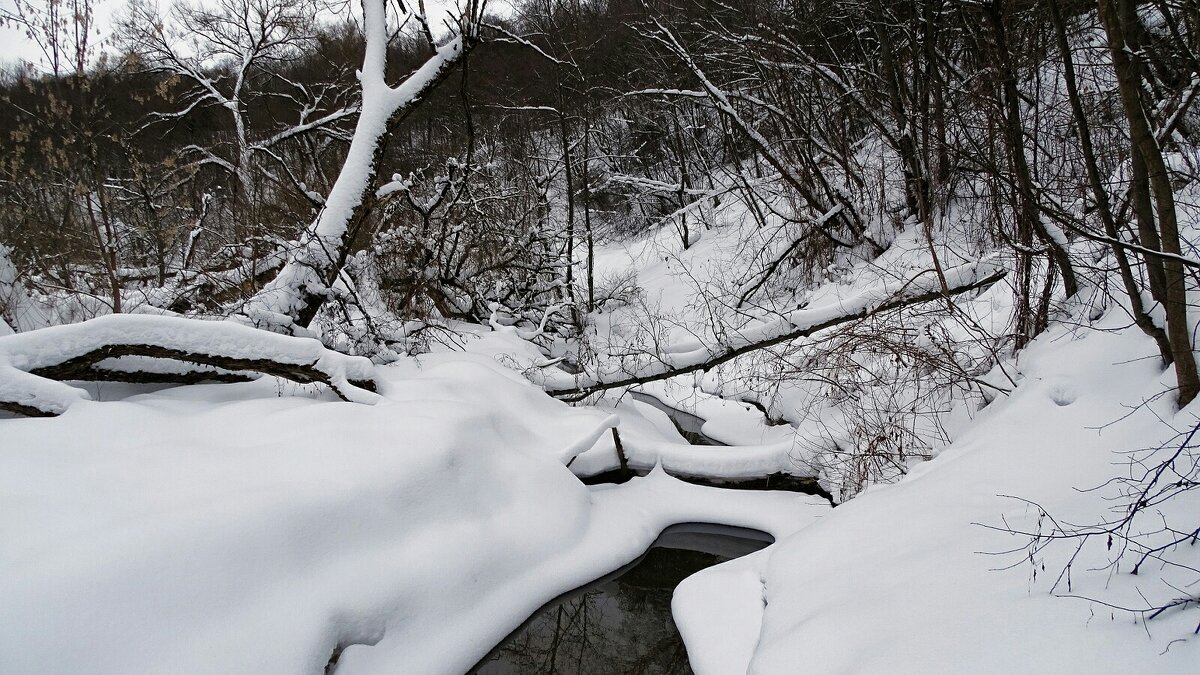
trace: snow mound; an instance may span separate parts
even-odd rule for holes
[[[1171,378],[1151,359],[1130,360],[1130,354],[1154,354],[1154,345],[1116,315],[1105,323],[1111,330],[1072,335],[1066,327],[1054,327],[1021,354],[1020,368],[1027,377],[1009,398],[992,403],[954,445],[895,485],[874,487],[780,545],[765,567],[765,612],[754,660],[720,672],[787,673],[803,662],[825,672],[960,672],[965,668],[987,672],[1195,672],[1200,642],[1189,637],[1196,627],[1195,612],[1176,612],[1135,627],[1133,616],[1086,599],[1136,607],[1161,589],[1163,570],[1139,576],[1099,569],[1109,559],[1101,541],[1084,548],[1072,566],[1070,591],[1065,583],[1055,591],[1074,598],[1053,597],[1048,591],[1075,548],[1070,542],[1030,559],[1022,559],[1021,539],[991,528],[1035,529],[1038,510],[1006,494],[1037,503],[1064,522],[1095,522],[1109,514],[1108,491],[1080,492],[1105,483],[1128,462],[1128,450],[1149,447],[1173,434],[1164,419],[1185,427],[1194,425],[1195,406],[1176,414],[1167,395]],[[1159,507],[1185,521],[1194,504],[1179,500]],[[1183,561],[1196,565],[1196,553],[1182,550]]]
[[[0,421],[0,672],[59,672],[320,673],[339,650],[338,672],[462,673],[543,603],[634,560],[670,523],[700,521],[754,527],[784,538],[830,510],[822,500],[785,493],[746,494],[685,484],[659,471],[625,485],[587,488],[564,465],[615,421],[608,411],[570,408],[486,356],[443,353],[376,370],[381,400],[374,406],[322,403],[320,397],[283,396],[274,381],[177,387],[92,401],[80,398],[64,417]],[[39,361],[33,349],[22,352],[25,366]]]

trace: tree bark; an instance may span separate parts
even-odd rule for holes
[[[1077,77],[1063,18],[1057,3],[1050,2],[1051,15],[1055,28],[1057,44],[1064,64],[1064,82],[1069,101],[1076,124],[1089,185],[1095,201],[1097,211],[1107,237],[1115,241],[1119,239],[1119,230],[1099,168],[1093,143],[1090,126],[1077,85]],[[1154,322],[1145,309],[1141,294],[1141,288],[1136,280],[1126,251],[1121,246],[1111,245],[1123,286],[1130,301],[1131,313],[1135,322],[1146,335],[1154,339],[1164,363],[1170,364],[1173,356],[1168,338],[1164,330]],[[1145,260],[1148,265],[1153,262],[1161,271],[1161,262],[1157,260]]]
[[[1142,85],[1137,66],[1128,48],[1121,19],[1122,11],[1132,11],[1128,0],[1098,0],[1099,14],[1109,41],[1109,47],[1123,108],[1129,125],[1131,142],[1134,150],[1144,161],[1153,197],[1162,249],[1166,253],[1181,255],[1181,247],[1175,201],[1167,167],[1144,107]],[[1167,258],[1163,263],[1166,284],[1164,308],[1167,316],[1167,333],[1170,343],[1178,386],[1177,400],[1181,407],[1192,401],[1200,391],[1200,379],[1193,354],[1186,298],[1186,277],[1181,262]]]

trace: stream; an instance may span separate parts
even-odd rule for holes
[[[610,575],[552,600],[505,640],[471,672],[481,675],[607,675],[627,673],[654,674],[691,673],[685,648],[671,616],[671,600],[674,589],[685,578],[702,569],[757,551],[772,543],[770,536],[756,530],[704,524],[676,525],[664,531],[643,557]]]
[[[774,541],[769,535],[759,531],[719,525],[691,523],[671,527],[664,531],[641,558],[609,575],[563,595],[546,604],[474,667],[472,675],[619,675],[632,672],[641,675],[691,674],[686,648],[671,616],[673,590],[687,577],[703,569],[760,550]],[[735,481],[713,481],[686,477],[691,482],[738,489],[782,489],[830,497],[814,480],[775,473],[758,479]],[[665,412],[686,441],[692,445],[725,446],[703,433],[704,418],[670,406],[647,394],[631,391],[631,397]],[[584,479],[589,484],[627,480],[629,476],[612,472]]]
[[[691,445],[720,446],[728,445],[704,434],[702,430],[705,419],[686,411],[670,406],[654,396],[637,391],[632,391],[628,394],[633,400],[650,405],[666,414],[670,419],[680,434]]]

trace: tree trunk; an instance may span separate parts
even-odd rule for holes
[[[1015,68],[1011,61],[1011,52],[1003,18],[1002,3],[998,0],[986,7],[985,14],[991,24],[1001,82],[1002,121],[1004,126],[1004,138],[1018,191],[1019,203],[1019,236],[1021,245],[1031,244],[1027,233],[1032,232],[1048,247],[1063,277],[1064,296],[1070,298],[1078,292],[1078,283],[1070,257],[1063,243],[1050,232],[1042,221],[1031,171],[1025,154],[1024,133],[1021,121],[1020,99]]]
[[[1181,250],[1176,208],[1168,170],[1144,107],[1142,86],[1137,65],[1128,49],[1121,20],[1121,10],[1130,11],[1129,0],[1098,0],[1099,14],[1109,41],[1109,47],[1121,100],[1129,126],[1132,146],[1144,161],[1157,215],[1158,230],[1163,252],[1180,256]],[[1164,307],[1167,317],[1167,332],[1171,347],[1178,386],[1178,402],[1181,407],[1192,401],[1200,391],[1200,379],[1193,354],[1187,308],[1186,279],[1182,265],[1179,261],[1169,258],[1163,261],[1166,285]]]
[[[475,34],[463,35],[436,49],[432,56],[397,87],[389,87],[384,80],[387,60],[388,38],[383,0],[364,0],[364,29],[367,39],[363,66],[359,73],[363,95],[362,108],[345,162],[320,213],[277,277],[252,297],[241,309],[241,314],[254,325],[280,332],[304,332],[328,297],[330,287],[335,283],[354,247],[368,233],[370,216],[375,202],[375,178],[390,134],[452,71],[477,42]]]
[[[1068,43],[1065,25],[1059,7],[1053,1],[1049,6],[1055,28],[1057,44],[1064,64],[1064,83],[1077,128],[1088,180],[1105,233],[1110,239],[1118,240],[1120,236],[1107,191],[1104,187],[1093,144],[1090,127],[1078,89],[1073,57]],[[1135,322],[1144,333],[1154,339],[1164,363],[1170,364],[1173,359],[1170,343],[1164,330],[1156,324],[1146,311],[1142,300],[1141,289],[1135,278],[1126,252],[1121,246],[1113,245],[1112,249],[1123,285],[1129,298],[1131,313]],[[1158,266],[1161,274],[1161,261],[1150,256],[1143,256],[1147,265],[1153,263]]]

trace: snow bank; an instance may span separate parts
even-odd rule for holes
[[[765,607],[763,576],[773,548],[754,553],[701,571],[685,579],[675,590],[672,601],[672,614],[686,646],[692,670],[698,675],[727,675],[746,672],[759,639]]]
[[[271,381],[178,387],[97,402],[80,398],[62,418],[0,419],[0,672],[59,672],[320,673],[337,647],[344,647],[337,672],[462,673],[546,600],[636,559],[667,524],[704,520],[756,528],[784,537],[830,510],[818,499],[790,494],[727,492],[685,484],[659,473],[622,486],[588,489],[563,464],[612,423],[609,411],[568,408],[484,355],[443,354],[402,361],[377,373],[381,398],[376,406],[329,403],[306,394],[315,388]],[[37,363],[33,349],[22,364]]]
[[[1020,554],[988,555],[1021,547],[1022,541],[982,525],[1034,528],[1037,511],[1003,494],[1034,500],[1064,522],[1095,522],[1109,514],[1105,494],[1075,491],[1096,486],[1122,472],[1122,451],[1147,447],[1170,433],[1158,416],[1186,427],[1194,424],[1195,406],[1175,415],[1167,395],[1131,413],[1131,409],[1171,386],[1152,358],[1153,345],[1114,316],[1105,322],[1112,331],[1074,335],[1055,327],[1022,354],[1019,368],[1027,377],[1010,398],[992,404],[953,446],[897,484],[872,488],[780,545],[765,569],[766,606],[761,635],[750,670],[755,673],[791,673],[802,663],[824,672],[1013,672],[1194,672],[1199,659],[1195,612],[1178,612],[1135,627],[1132,616],[1085,600],[1050,597],[1047,592],[1073,547],[1068,543],[1031,563]],[[1140,594],[1166,591],[1153,576],[1093,571],[1108,560],[1101,541],[1075,560],[1070,593],[1130,606],[1141,605]],[[714,569],[687,583],[689,595],[702,585],[712,594],[719,580]],[[710,672],[743,672],[741,664]],[[1162,508],[1195,508],[1181,501]],[[1195,565],[1197,552],[1180,552]]]
[[[816,473],[793,456],[795,435],[773,444],[734,446],[705,446],[688,444],[672,427],[668,436],[659,422],[651,421],[667,415],[646,404],[633,401],[622,401],[613,409],[621,418],[620,432],[623,448],[630,468],[643,473],[659,465],[671,475],[719,480],[759,479],[779,472],[800,477],[815,477]],[[588,476],[619,468],[614,440],[610,436],[602,438],[586,453],[571,465],[578,475]]]

